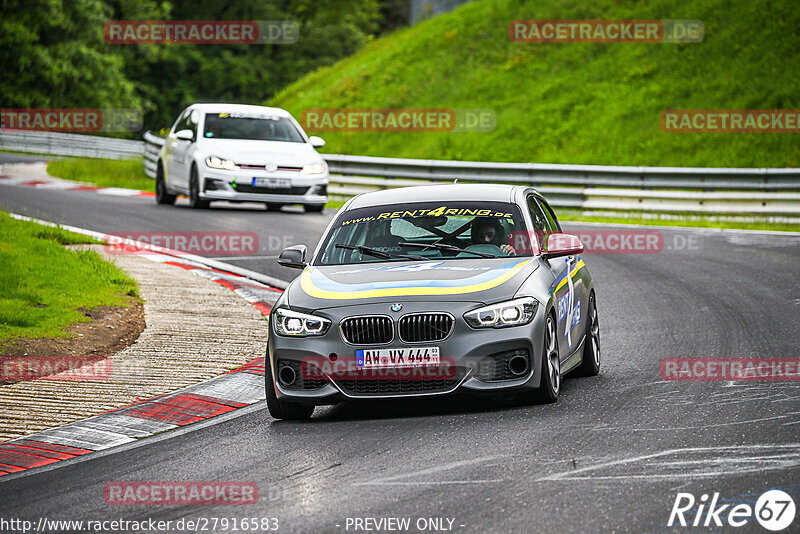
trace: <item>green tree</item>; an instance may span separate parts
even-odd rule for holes
[[[225,4],[209,0],[176,0],[169,4],[152,1],[107,0],[114,19],[126,20],[159,19],[185,20],[295,20],[299,25],[299,41],[294,44],[256,45],[199,45],[177,44],[143,45],[110,45],[124,60],[124,72],[129,79],[136,80],[137,92],[144,102],[146,127],[155,129],[172,124],[181,109],[194,102],[221,101],[239,103],[260,103],[274,95],[280,89],[316,68],[330,65],[360,49],[377,30],[380,18],[379,3],[375,0],[356,0],[348,3],[344,11],[341,2],[332,0],[305,0],[265,2],[261,0],[245,0]]]
[[[101,0],[2,0],[0,17],[0,106],[12,107],[139,108],[141,102],[133,83],[124,76],[122,58],[107,47],[102,38],[103,26],[112,10]]]

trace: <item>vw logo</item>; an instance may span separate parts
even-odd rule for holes
[[[268,172],[273,172],[277,171],[278,167],[278,166],[275,162],[270,162],[265,165],[265,170]]]
[[[391,311],[396,312],[398,312],[402,310],[403,308],[402,304],[396,303],[390,307]]]

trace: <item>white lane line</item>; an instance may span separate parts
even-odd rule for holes
[[[631,479],[654,480],[672,479],[677,480],[689,478],[726,476],[758,472],[771,469],[788,469],[800,466],[800,444],[769,444],[763,445],[724,446],[714,447],[694,447],[679,449],[670,449],[654,453],[604,462],[582,468],[556,473],[537,479],[537,482],[550,481],[591,480],[627,480]],[[644,464],[636,467],[643,470],[648,469],[654,472],[640,474],[627,472],[605,475],[591,473],[606,469],[631,465]],[[685,455],[695,453],[708,455],[700,460],[670,461],[658,462],[659,459],[673,455]],[[663,473],[670,466],[687,468],[681,472]],[[697,464],[700,470],[691,470],[692,464]],[[769,453],[753,457],[763,451]],[[769,460],[773,462],[764,464]]]
[[[434,474],[466,466],[484,463],[488,463],[494,460],[503,459],[509,457],[506,455],[494,455],[467,460],[463,460],[444,464],[412,472],[377,479],[373,481],[355,483],[356,486],[369,485],[411,485],[419,483],[422,484],[440,484],[447,483],[446,481],[434,482],[402,482],[399,480],[415,477]],[[470,481],[455,481],[451,483],[470,483]],[[481,483],[480,479],[474,483]]]
[[[786,418],[789,415],[780,415],[761,418],[742,421],[737,421],[721,423],[714,423],[703,425],[675,427],[674,426],[652,427],[611,426],[599,425],[589,425],[583,426],[579,425],[575,425],[576,428],[584,428],[590,431],[614,431],[637,432],[651,432],[666,431],[670,432],[678,430],[696,430],[729,426],[742,425],[747,425],[755,423]]]
[[[207,256],[207,259],[222,261],[229,260],[235,260],[239,261],[244,260],[250,260],[273,259],[277,259],[279,256],[271,255],[249,255],[247,256],[223,256],[219,257]]]
[[[95,191],[98,194],[104,195],[119,196],[137,196],[142,192],[138,190],[109,187],[107,188],[101,188]]]
[[[503,479],[488,479],[484,480],[465,480],[443,481],[425,481],[403,482],[398,481],[396,482],[383,482],[379,481],[353,484],[355,485],[364,486],[402,486],[431,485],[447,485],[470,484],[475,484],[496,483],[507,482]]]

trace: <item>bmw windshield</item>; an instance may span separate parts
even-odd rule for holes
[[[529,247],[514,247],[515,237],[527,235],[524,221],[516,204],[497,202],[438,202],[408,204],[404,206],[385,206],[358,208],[341,213],[329,231],[315,265],[336,265],[382,261],[404,261],[424,259],[470,259],[530,255]]]

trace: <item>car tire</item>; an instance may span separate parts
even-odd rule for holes
[[[199,179],[196,167],[193,164],[190,175],[190,194],[189,203],[191,208],[196,209],[204,209],[209,207],[210,202],[206,200],[201,199],[199,195]]]
[[[540,371],[541,375],[539,388],[533,391],[523,393],[521,397],[522,404],[547,404],[556,402],[559,396],[562,379],[555,318],[548,312],[546,320]]]
[[[283,203],[274,203],[268,202],[266,204],[268,211],[280,211],[281,209],[284,205]]]
[[[163,174],[163,167],[160,161],[157,164],[155,188],[156,198],[156,203],[160,205],[173,205],[176,199],[176,195],[170,194],[167,190]]]
[[[601,357],[599,323],[595,295],[593,291],[589,298],[589,303],[587,313],[586,333],[582,358],[582,362],[575,372],[576,376],[595,376],[599,374]]]
[[[325,205],[323,204],[311,205],[307,204],[303,206],[306,213],[322,213],[324,210]]]
[[[269,357],[267,357],[265,365],[265,383],[267,407],[270,414],[274,419],[283,420],[306,420],[310,418],[313,413],[315,407],[312,405],[301,404],[283,400],[277,398]]]

